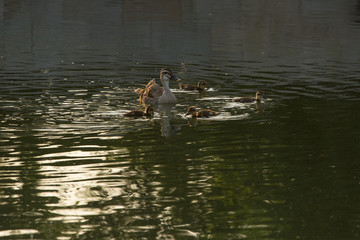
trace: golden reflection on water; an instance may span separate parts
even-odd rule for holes
[[[55,161],[44,160],[39,167],[38,174],[44,176],[40,178],[38,184],[39,196],[54,197],[59,200],[54,203],[46,204],[50,207],[58,207],[60,208],[68,206],[82,206],[87,205],[91,202],[104,201],[108,201],[117,196],[119,196],[125,192],[121,188],[128,185],[125,174],[129,168],[128,166],[120,167],[112,166],[115,164],[111,162],[101,162],[106,159],[92,158],[82,158],[81,160],[89,161],[94,160],[101,161],[94,164],[87,164],[64,166],[52,166],[47,164],[53,164],[57,162],[68,161],[72,161],[72,157],[65,159],[59,159]],[[116,181],[113,182],[104,180],[112,176],[116,177]],[[80,156],[76,153],[73,157],[78,161],[77,156]],[[102,151],[100,155],[104,155]],[[66,156],[71,157],[67,153]]]
[[[39,232],[38,230],[34,229],[14,229],[12,230],[6,230],[0,231],[0,237],[6,237],[22,235],[29,235],[38,234]]]

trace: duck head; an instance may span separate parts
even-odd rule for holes
[[[195,106],[190,106],[187,111],[185,115],[185,116],[189,115],[194,116],[195,115],[197,111]]]
[[[162,68],[160,72],[160,77],[161,81],[167,81],[171,80],[180,81],[180,79],[175,76],[170,69],[166,68]]]
[[[153,115],[154,113],[154,108],[151,106],[147,106],[145,109],[145,113],[148,115]]]
[[[265,101],[266,98],[263,91],[257,91],[256,94],[256,99],[259,100],[264,99]]]
[[[207,88],[207,84],[205,80],[200,80],[198,83],[198,88],[202,89],[206,89]]]

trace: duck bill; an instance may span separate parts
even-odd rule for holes
[[[174,80],[178,82],[182,80],[181,79],[176,77],[175,75],[172,75],[170,79],[170,80]]]
[[[186,112],[185,116],[184,114],[185,117],[189,115],[192,115],[192,113],[188,111],[189,112]]]

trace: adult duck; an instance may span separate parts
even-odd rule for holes
[[[238,102],[245,103],[260,102],[262,99],[266,99],[265,95],[264,97],[264,92],[262,91],[257,91],[255,97],[242,97],[236,98],[232,101]]]
[[[170,80],[174,80],[178,81],[181,79],[179,79],[174,75],[170,69],[166,68],[162,68],[160,72],[160,79],[163,87],[156,83],[155,79],[151,80],[146,86],[144,89],[139,89],[135,90],[138,95],[139,95],[141,105],[142,104],[174,104],[178,101],[177,100],[175,96],[171,91],[169,87],[169,84]]]
[[[213,116],[215,116],[217,113],[214,111],[209,109],[205,109],[197,110],[195,106],[190,106],[192,107],[189,107],[185,115],[185,116],[190,115],[194,118],[207,118]]]

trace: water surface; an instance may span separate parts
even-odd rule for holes
[[[358,161],[360,141],[359,115],[360,99],[360,5],[358,1],[261,1],[156,1],[0,1],[0,238],[9,239],[358,239],[360,234],[360,166]],[[195,83],[200,80],[206,80],[210,89],[204,93],[180,91],[176,83],[170,85],[178,100],[176,105],[157,105],[152,119],[131,119],[122,117],[129,110],[142,109],[134,90],[145,85],[151,78],[158,78],[160,69],[167,66],[185,83]],[[214,118],[194,120],[183,117],[190,105],[215,110],[220,114]],[[257,90],[265,91],[268,100],[253,104],[233,103],[232,98],[254,94]]]

